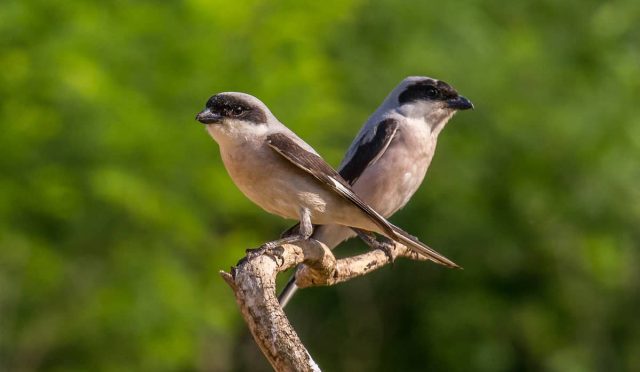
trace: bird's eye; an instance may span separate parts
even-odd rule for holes
[[[233,116],[237,116],[241,115],[244,111],[243,107],[239,106],[236,106],[232,108],[231,112]]]
[[[439,95],[439,93],[437,89],[431,86],[430,86],[426,88],[426,96],[433,99],[433,98],[437,98]]]

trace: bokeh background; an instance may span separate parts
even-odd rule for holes
[[[345,0],[303,1],[85,1],[3,0],[0,4],[0,371],[257,371],[270,369],[247,334],[231,293],[217,273],[236,263],[246,249],[277,236],[290,223],[261,211],[239,193],[222,168],[217,146],[193,118],[210,95],[223,91],[245,91],[257,96],[335,166],[364,120],[398,82],[407,75],[426,75],[446,80],[476,104],[476,110],[457,114],[440,137],[438,150],[425,183],[408,206],[391,219],[464,266],[465,271],[452,271],[430,264],[404,261],[340,286],[302,290],[286,311],[320,367],[330,371],[640,371],[640,2],[583,0],[414,2]],[[363,244],[354,240],[339,250],[346,255],[364,251]]]

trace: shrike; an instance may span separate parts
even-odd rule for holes
[[[407,77],[391,92],[363,126],[349,148],[339,168],[339,174],[348,182],[352,189],[361,199],[384,217],[389,217],[404,206],[417,190],[424,178],[434,154],[438,135],[456,111],[474,108],[472,103],[445,82],[426,77]],[[353,229],[339,225],[328,225],[316,226],[311,237],[322,242],[332,249],[343,241],[356,235]],[[295,276],[291,277],[279,297],[281,305],[284,307],[296,291]],[[372,241],[361,236],[366,243],[371,245]],[[372,248],[384,248],[379,246]]]
[[[277,240],[263,244],[258,251],[263,252],[286,243],[292,243],[308,239],[313,234],[313,224],[345,226],[379,234],[404,245],[433,261],[449,267],[458,267],[455,263],[430,248],[399,228],[393,225],[356,195],[346,180],[341,176],[318,155],[315,150],[280,122],[275,117],[263,103],[255,97],[242,93],[229,92],[217,94],[209,99],[204,110],[197,114],[196,119],[205,125],[208,132],[219,145],[222,160],[230,176],[236,185],[248,198],[268,212],[283,217],[300,221],[300,226],[296,232]],[[460,98],[451,98],[457,102]]]

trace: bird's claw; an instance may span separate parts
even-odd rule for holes
[[[253,260],[253,259],[262,255],[266,254],[273,257],[278,256],[280,255],[274,250],[276,247],[267,243],[265,244],[264,244],[258,248],[250,248],[245,250],[247,260]]]
[[[392,240],[385,237],[381,237],[381,240],[376,239],[375,235],[359,229],[353,229],[363,241],[372,249],[381,249],[393,264],[397,256],[395,248],[396,243]]]
[[[246,255],[246,259],[249,261],[263,254],[264,254],[265,250],[261,248],[249,248],[245,250]]]
[[[375,249],[379,249],[382,250],[389,259],[392,264],[394,263],[396,258],[397,258],[397,254],[395,248],[395,242],[391,241],[376,241],[375,248]]]

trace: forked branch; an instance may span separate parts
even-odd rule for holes
[[[297,244],[286,244],[274,250],[273,254],[265,254],[249,260],[243,259],[227,273],[221,270],[220,274],[233,290],[243,316],[258,346],[276,371],[321,371],[314,361],[299,338],[278,302],[276,295],[276,274],[302,263],[306,265],[296,273],[296,283],[299,287],[322,286],[334,285],[366,274],[392,262],[392,258],[405,257],[416,260],[425,259],[401,245],[392,248],[391,255],[378,249],[356,256],[337,260],[325,245],[317,241],[311,239]]]

